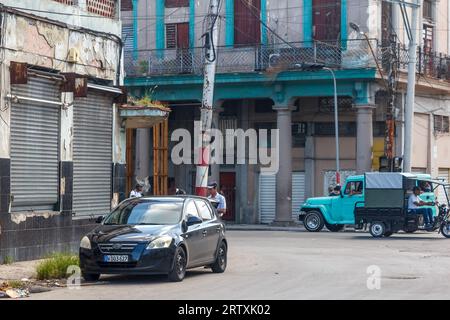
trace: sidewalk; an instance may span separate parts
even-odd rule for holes
[[[31,261],[15,262],[15,263],[3,265],[0,265],[0,282],[6,280],[20,280],[24,278],[30,279],[35,277],[35,270],[38,263],[43,260],[33,260]]]

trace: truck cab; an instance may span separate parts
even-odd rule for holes
[[[364,207],[365,203],[365,176],[363,175],[349,177],[342,189],[340,195],[334,196],[314,198],[307,199],[300,209],[299,220],[302,221],[306,229],[311,232],[319,232],[325,227],[332,232],[337,232],[342,230],[345,225],[355,225],[355,207]],[[424,192],[421,197],[428,201],[435,201],[435,196],[432,190],[429,192]],[[422,179],[429,180],[432,176],[423,174],[417,176]]]

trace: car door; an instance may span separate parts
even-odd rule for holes
[[[355,205],[360,202],[364,202],[364,187],[362,179],[357,181],[349,181],[346,186],[343,192],[343,197],[335,200],[337,201],[335,202],[338,206],[337,210],[335,210],[339,224],[354,224],[354,217]]]
[[[198,225],[189,226],[187,231],[184,236],[188,249],[188,266],[192,266],[198,264],[202,258],[203,234],[202,224],[196,224]],[[189,216],[195,216],[201,218],[199,214],[196,206],[193,200],[188,200],[185,205],[183,216],[186,222]]]
[[[221,223],[218,221],[217,217],[213,214],[212,209],[206,201],[202,200],[196,200],[195,202],[201,217],[203,220],[202,234],[203,234],[202,252],[204,255],[202,261],[209,262],[214,261],[222,227]]]

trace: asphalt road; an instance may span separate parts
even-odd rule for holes
[[[132,277],[116,276],[104,276],[97,285],[82,286],[79,290],[61,288],[50,292],[32,295],[30,299],[162,299],[175,300],[180,299],[197,300],[224,299],[231,300],[268,299],[272,300],[287,299],[450,299],[449,277],[450,273],[450,241],[437,234],[416,234],[412,235],[400,234],[387,239],[375,240],[369,234],[352,232],[334,233],[324,232],[317,234],[302,232],[292,232],[232,231],[228,233],[229,245],[229,259],[226,273],[217,275],[212,273],[207,269],[198,269],[188,272],[186,279],[181,283],[170,283],[162,276],[151,277],[139,276]]]

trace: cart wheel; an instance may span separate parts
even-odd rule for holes
[[[450,238],[450,222],[446,222],[441,224],[440,230],[443,236],[447,238]]]
[[[386,232],[386,228],[384,223],[382,222],[373,222],[370,226],[370,233],[373,237],[378,238],[379,238],[383,237]]]
[[[306,215],[304,219],[304,225],[307,231],[312,232],[320,232],[323,228],[325,224],[323,217],[321,213],[317,211],[311,211],[306,214]]]

